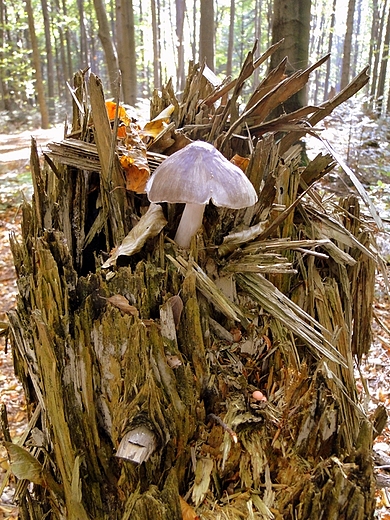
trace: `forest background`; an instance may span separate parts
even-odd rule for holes
[[[258,39],[256,55],[261,55],[271,44],[277,33],[273,13],[283,10],[283,36],[288,40],[296,26],[287,22],[298,17],[302,26],[299,35],[309,34],[307,62],[312,63],[330,52],[331,57],[313,76],[309,88],[307,102],[320,103],[336,93],[366,66],[370,66],[370,81],[364,92],[368,108],[378,115],[386,115],[390,109],[389,91],[388,52],[390,36],[390,6],[388,0],[303,0],[297,2],[285,2],[281,0],[154,0],[147,1],[119,0],[0,0],[0,108],[4,122],[10,114],[12,119],[30,119],[35,107],[40,109],[41,127],[47,128],[50,124],[63,121],[70,106],[72,78],[75,71],[88,67],[103,80],[107,94],[116,98],[120,71],[121,101],[133,106],[142,99],[150,99],[153,89],[159,88],[171,78],[176,92],[182,91],[189,61],[202,62],[204,58],[216,82],[239,72],[248,51]],[[268,65],[264,63],[246,84],[241,95],[251,92]],[[292,70],[304,68],[306,58],[289,63]],[[280,51],[282,56],[292,51],[287,46]]]

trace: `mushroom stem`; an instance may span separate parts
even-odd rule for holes
[[[206,204],[201,204],[187,203],[185,206],[177,231],[174,239],[177,244],[183,248],[189,248],[192,236],[198,231],[202,224],[204,209]]]

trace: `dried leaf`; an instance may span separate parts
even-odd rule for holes
[[[183,302],[180,296],[176,295],[169,298],[168,302],[171,306],[173,315],[174,321],[176,328],[178,327],[180,320],[181,315],[183,308]]]
[[[197,460],[195,475],[195,480],[192,492],[192,499],[196,505],[199,505],[204,499],[209,489],[212,469],[213,471],[214,463],[211,458],[202,458]]]
[[[126,189],[138,193],[145,193],[145,186],[150,175],[150,171],[147,160],[146,151],[138,149],[127,150],[120,158],[121,165],[125,173],[126,181]]]
[[[159,114],[152,120],[150,122],[146,123],[142,131],[142,135],[149,136],[155,138],[164,130],[166,125],[169,121],[170,117],[174,110],[174,105],[171,104]]]
[[[163,228],[167,223],[160,205],[156,204],[150,204],[148,210],[125,238],[121,244],[103,265],[104,269],[116,264],[116,261],[119,256],[130,256],[141,250],[147,239],[155,237]]]
[[[180,498],[179,496],[181,508],[183,520],[199,520],[200,518],[196,513],[194,509],[180,496]]]
[[[13,443],[7,442],[3,442],[11,458],[11,468],[12,472],[17,478],[27,480],[47,488],[47,485],[43,475],[44,470],[40,462],[29,452],[25,449]]]
[[[240,156],[241,155],[236,154],[232,157],[231,161],[234,165],[238,166],[244,173],[249,163],[249,158]]]
[[[126,111],[123,107],[119,106],[118,109],[118,119],[124,124],[118,128],[117,136],[121,138],[126,137],[126,129],[125,127],[129,125],[131,121]],[[111,121],[115,119],[116,110],[117,104],[111,101],[106,101],[106,107],[108,116]]]
[[[117,294],[107,298],[106,299],[106,300],[126,314],[132,315],[138,317],[138,312],[137,308],[132,305],[130,305],[127,299],[123,296],[119,294]]]

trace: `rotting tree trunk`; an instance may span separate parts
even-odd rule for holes
[[[174,236],[177,219],[173,208],[150,204],[145,196],[127,192],[119,161],[124,148],[116,149],[105,108],[100,80],[91,74],[89,89],[92,117],[88,125],[77,111],[73,119],[81,137],[53,144],[42,169],[33,141],[31,167],[34,183],[33,205],[24,204],[21,242],[11,239],[19,287],[18,307],[9,317],[16,371],[24,385],[31,416],[31,453],[15,444],[7,444],[16,477],[34,482],[28,499],[36,518],[80,520],[146,520],[198,518],[214,520],[250,518],[285,520],[333,519],[358,520],[373,518],[375,486],[371,456],[372,426],[360,405],[354,378],[353,355],[358,361],[369,348],[372,294],[367,292],[357,341],[353,318],[362,305],[363,289],[374,284],[374,256],[369,247],[369,235],[359,218],[356,196],[340,202],[340,210],[326,209],[312,185],[335,165],[331,155],[319,155],[305,169],[298,166],[299,149],[290,149],[281,157],[276,135],[283,129],[304,130],[296,113],[266,122],[268,114],[288,95],[301,89],[307,71],[277,83],[271,75],[226,132],[226,121],[236,112],[232,102],[214,112],[213,102],[231,89],[233,100],[257,64],[250,53],[238,79],[215,90],[203,77],[201,66],[192,67],[180,107],[170,87],[162,92],[167,105],[175,105],[174,122],[192,139],[220,136],[219,145],[230,156],[237,149],[250,160],[245,171],[260,196],[256,206],[238,211],[207,206],[203,229],[192,241],[190,252],[179,249],[167,236]],[[169,124],[170,139],[155,138],[148,151],[149,164],[161,159],[161,152],[182,146],[183,136]],[[245,122],[255,138],[253,151],[245,140],[234,138]],[[260,390],[266,397],[256,401],[253,392]],[[112,246],[122,247],[106,261]],[[303,191],[311,186],[312,196],[304,198]],[[21,487],[18,494],[22,504],[26,488]],[[168,126],[161,125],[165,138]]]

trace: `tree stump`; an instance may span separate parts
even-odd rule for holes
[[[177,101],[169,86],[152,106],[174,105],[169,137],[178,147],[184,136],[212,141],[230,158],[236,151],[250,160],[245,171],[260,197],[255,207],[236,211],[207,206],[202,231],[193,239],[189,250],[181,250],[172,239],[181,207],[149,205],[146,195],[125,191],[125,180],[119,160],[122,150],[109,124],[100,80],[91,74],[88,89],[92,105],[88,105],[83,76],[79,79],[72,136],[54,144],[41,166],[33,140],[31,160],[34,189],[32,204],[24,203],[21,241],[11,238],[19,289],[17,310],[9,314],[15,370],[23,383],[31,419],[29,441],[25,447],[7,443],[15,475],[34,484],[18,488],[22,519],[114,520],[203,519],[367,519],[373,517],[375,484],[371,453],[373,433],[354,382],[354,366],[369,349],[375,262],[368,231],[360,217],[358,198],[351,196],[330,207],[313,184],[335,165],[331,155],[320,155],[306,167],[299,164],[300,150],[292,147],[280,156],[280,148],[292,131],[304,132],[300,116],[265,123],[266,115],[290,92],[302,87],[306,72],[263,91],[256,91],[245,117],[237,115],[233,106],[245,81],[257,64],[250,55],[241,75],[233,86],[231,109],[213,103],[229,89],[211,87],[198,65],[191,70],[182,102]],[[245,122],[253,127],[254,140],[238,139],[236,133],[246,134]],[[122,254],[110,253],[116,260],[107,263],[111,248],[122,244]],[[163,159],[149,147],[149,164]]]

